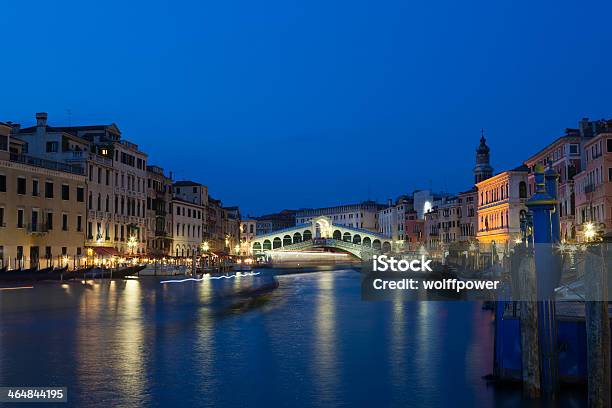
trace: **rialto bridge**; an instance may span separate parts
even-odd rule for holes
[[[387,236],[367,230],[343,226],[334,225],[329,217],[322,216],[312,220],[311,222],[280,230],[265,235],[257,236],[251,241],[253,254],[275,251],[294,251],[307,250],[315,248],[336,248],[354,255],[361,259],[368,258],[375,254],[391,252],[392,246],[392,240]]]

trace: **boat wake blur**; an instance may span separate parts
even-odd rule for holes
[[[168,283],[174,283],[195,282],[199,282],[211,280],[228,279],[236,278],[237,277],[256,276],[261,274],[261,272],[250,272],[244,273],[238,272],[235,274],[230,275],[210,276],[204,276],[201,278],[187,278],[183,279],[165,280],[159,282],[163,284]]]

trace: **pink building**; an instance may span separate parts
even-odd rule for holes
[[[590,223],[596,231],[600,231],[605,237],[610,237],[612,232],[612,130],[608,129],[600,133],[584,144],[584,153],[585,163],[584,170],[574,176],[576,195],[575,199],[576,211],[576,224],[577,238],[580,242],[585,240],[585,226]]]
[[[574,177],[581,169],[581,141],[586,140],[577,129],[567,129],[567,134],[558,138],[553,142],[525,161],[525,165],[529,168],[528,181],[529,197],[535,192],[535,181],[533,169],[537,163],[546,166],[550,163],[560,176],[559,181],[558,194],[559,204],[557,208],[560,215],[560,235],[563,240],[567,241],[571,241],[575,240],[575,217],[574,194]]]
[[[424,220],[418,218],[418,213],[414,210],[406,212],[404,232],[405,246],[407,250],[412,251],[417,250],[423,242],[424,238]]]

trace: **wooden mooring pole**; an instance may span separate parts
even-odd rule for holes
[[[536,301],[536,288],[535,261],[533,257],[525,254],[520,261],[518,271],[520,279],[520,285],[521,299],[525,299],[519,303],[520,311],[520,329],[522,356],[522,371],[523,393],[525,397],[532,399],[541,397],[540,351],[538,333],[538,310]]]
[[[585,308],[585,323],[587,339],[588,397],[588,406],[594,408],[610,407],[611,378],[610,359],[610,323],[609,316],[607,267],[600,246],[589,249],[585,254],[584,271],[585,293],[586,297]]]

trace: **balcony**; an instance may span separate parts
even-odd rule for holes
[[[44,234],[48,232],[48,228],[46,224],[42,223],[35,223],[33,224],[28,224],[27,226],[27,230],[28,234],[33,234],[31,235],[40,234]]]
[[[586,186],[585,184],[584,191],[586,193],[591,193],[595,191],[596,190],[596,186],[593,184],[587,184]]]
[[[22,154],[12,153],[10,155],[10,161],[47,169],[81,175],[85,174],[83,166],[78,165],[73,165],[65,163],[57,162],[26,155]]]

